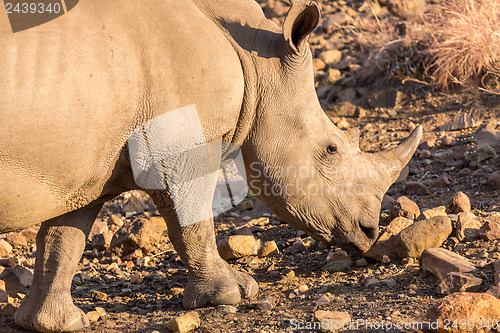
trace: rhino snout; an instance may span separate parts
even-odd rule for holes
[[[348,247],[353,247],[359,252],[364,253],[368,251],[377,239],[379,234],[379,230],[378,223],[374,225],[371,223],[367,223],[359,222],[356,228],[351,237],[348,238]]]

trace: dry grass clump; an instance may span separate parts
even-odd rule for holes
[[[432,64],[430,71],[433,81],[442,88],[449,88],[451,84],[456,83],[462,84],[472,80],[480,79],[486,75],[500,77],[500,2],[496,0],[443,0],[441,4],[442,12],[432,19],[430,26],[430,32],[435,40],[435,44],[430,46],[429,50],[432,56]]]
[[[382,79],[396,80],[402,82],[411,81],[426,85],[432,84],[441,89],[448,89],[455,84],[496,94],[500,94],[500,0],[390,0],[385,3],[398,18],[388,17],[377,19],[378,34],[384,38],[375,38],[365,37],[360,31],[357,43],[370,51],[355,78],[357,83],[368,83]],[[367,25],[364,30],[368,32]]]

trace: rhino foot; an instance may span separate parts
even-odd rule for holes
[[[73,304],[70,295],[63,292],[53,293],[54,296],[39,297],[36,293],[30,292],[25,298],[19,309],[15,312],[14,319],[16,324],[26,329],[39,332],[72,332],[91,325],[85,313]]]
[[[255,296],[258,291],[258,285],[250,275],[234,270],[228,263],[221,259],[211,270],[200,276],[190,276],[188,284],[184,292],[183,305],[188,309],[210,305],[222,305],[220,304],[230,305],[235,304],[241,301],[242,297],[247,298]]]

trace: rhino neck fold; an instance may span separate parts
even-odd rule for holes
[[[282,38],[279,27],[271,21],[266,19],[259,5],[253,0],[191,0],[195,5],[209,18],[216,24],[233,47],[240,60],[244,78],[244,94],[239,117],[231,138],[224,138],[241,147],[247,139],[254,122],[259,96],[259,58],[267,58],[276,57],[274,44],[277,39]],[[242,17],[241,13],[247,14]]]

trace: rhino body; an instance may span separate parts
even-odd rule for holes
[[[357,131],[345,132],[335,127],[321,109],[314,90],[311,53],[305,41],[320,20],[317,4],[294,0],[282,29],[264,17],[259,5],[253,0],[206,1],[200,0],[88,1],[80,3],[68,13],[43,25],[13,34],[5,16],[0,21],[0,78],[0,113],[0,233],[17,230],[43,222],[38,235],[34,282],[15,317],[16,324],[40,332],[76,331],[89,323],[84,313],[73,305],[70,293],[71,281],[93,222],[104,202],[125,191],[138,188],[133,175],[127,142],[131,133],[145,123],[169,111],[195,104],[205,141],[232,143],[241,147],[250,186],[272,210],[289,223],[321,241],[366,251],[377,237],[381,198],[416,149],[422,131],[420,127],[402,144],[390,152],[366,155],[359,150]],[[217,253],[212,218],[186,226],[180,225],[177,212],[183,203],[174,205],[169,190],[148,189],[149,193],[168,224],[169,236],[191,276],[184,293],[184,305],[189,308],[215,304],[234,304],[257,293],[258,287],[252,278],[231,268]],[[280,172],[283,166],[296,170],[305,167],[307,176]],[[342,172],[359,168],[363,173]],[[322,190],[311,195],[311,188]]]

